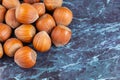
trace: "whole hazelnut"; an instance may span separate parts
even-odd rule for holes
[[[40,2],[40,0],[22,0],[26,3],[32,3],[30,4]]]
[[[39,16],[43,16],[41,15],[45,14],[45,10],[46,12],[44,3],[34,3],[33,6],[37,9]]]
[[[13,29],[9,28],[11,27],[3,23],[0,23],[0,42],[4,42],[6,40],[11,36],[12,30]]]
[[[15,28],[19,26],[21,24],[16,20],[15,13],[15,8],[12,8],[8,10],[5,16],[5,20],[8,25],[12,28],[14,29]]]
[[[61,7],[63,2],[63,0],[44,0],[44,3],[47,9],[47,10],[51,11],[58,7]]]
[[[27,43],[31,42],[36,32],[36,30],[34,26],[29,24],[24,24],[15,29],[15,34],[17,38],[26,43]]]
[[[48,51],[51,47],[51,40],[48,34],[46,33],[48,32],[42,31],[38,33],[37,33],[34,38],[33,40],[33,44],[34,48],[40,52],[44,52]]]
[[[26,3],[23,3],[17,7],[16,10],[15,14],[17,15],[15,15],[18,22],[26,24],[32,23],[36,21],[39,17],[37,10],[30,4]]]
[[[6,10],[6,8],[4,6],[0,5],[0,23],[4,21]]]
[[[53,43],[56,47],[60,47],[65,45],[70,41],[72,32],[71,31],[69,28],[63,25],[60,25],[56,26],[53,30],[51,34],[51,38]]]
[[[21,41],[15,38],[11,38],[9,39],[5,42],[3,48],[4,46],[4,51],[7,56],[12,57],[13,57],[15,53],[19,48],[23,47],[23,45]]]
[[[34,50],[27,46],[25,46],[19,49],[15,52],[14,60],[17,65],[23,68],[31,68],[35,65],[37,56],[36,52]]]
[[[16,8],[19,4],[20,6],[20,1],[18,0],[2,0],[2,5],[6,7],[7,9],[12,8]]]
[[[3,48],[1,42],[0,44],[0,58],[4,57],[3,56]]]
[[[53,16],[58,26],[59,25],[63,25],[67,26],[71,23],[73,16],[72,11],[66,7],[58,7],[60,8],[56,8],[53,14]]]
[[[45,14],[39,18],[36,22],[36,27],[38,30],[39,31],[45,31],[49,33],[50,33],[55,26],[56,25],[54,20],[52,16],[49,14]]]

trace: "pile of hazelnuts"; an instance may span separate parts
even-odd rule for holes
[[[72,32],[70,28],[68,28],[68,26],[71,22],[73,17],[73,14],[71,10],[66,7],[62,7],[63,0],[43,0],[43,2],[39,0],[23,0],[22,2],[19,0],[0,0],[1,1],[0,6],[0,57],[1,59],[4,53],[8,56],[10,57],[14,57],[14,62],[18,65],[23,68],[30,68],[34,66],[36,62],[37,55],[36,50],[37,51],[39,51],[41,53],[47,52],[51,47],[53,43],[56,47],[64,46],[70,41],[72,33]],[[24,46],[23,43],[32,43],[33,46],[36,51],[34,50],[28,46]],[[12,36],[13,33],[16,36]]]

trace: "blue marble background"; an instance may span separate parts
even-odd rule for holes
[[[72,29],[72,34],[73,32],[72,38],[69,44],[63,47],[57,48],[53,46],[50,51],[45,54],[42,54],[38,53],[37,62],[37,64],[31,69],[23,69],[17,66],[14,62],[13,58],[9,58],[5,56],[0,61],[0,80],[120,80],[120,0],[64,0],[64,2],[63,6],[67,6],[68,7],[73,11],[74,17],[72,22],[68,27]]]

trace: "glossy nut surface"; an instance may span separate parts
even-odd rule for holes
[[[61,25],[59,25],[55,27],[52,32],[51,36],[53,44],[57,47],[64,46],[65,45],[70,41],[72,32],[71,31],[68,27]]]
[[[4,6],[0,5],[0,23],[4,21],[5,17],[6,9]]]
[[[48,11],[49,9],[50,11],[56,9],[54,8],[61,7],[62,6],[63,0],[44,0],[44,3]]]
[[[13,57],[15,53],[19,48],[23,47],[23,45],[21,41],[15,38],[11,38],[9,39],[5,42],[3,48],[4,46],[4,51],[7,56],[12,57]]]
[[[48,51],[51,47],[51,40],[48,34],[46,33],[48,32],[42,31],[38,33],[37,33],[34,38],[33,40],[33,44],[34,48],[40,52],[44,52]]]
[[[12,28],[14,29],[15,28],[19,26],[21,24],[16,20],[15,13],[15,8],[12,8],[8,10],[5,16],[5,20],[6,24],[7,24]]]
[[[63,25],[67,26],[71,23],[73,16],[73,14],[71,10],[66,7],[58,7],[60,8],[56,8],[53,14],[53,16],[58,26],[59,25]]]
[[[35,22],[39,17],[37,10],[30,4],[26,3],[22,3],[21,5],[16,8],[16,13],[15,11],[16,15],[16,19],[21,23],[23,23],[27,24]]]
[[[12,30],[13,29],[9,28],[11,27],[3,23],[0,23],[0,42],[4,42],[6,40],[11,36]]]
[[[55,26],[56,25],[54,20],[52,16],[49,14],[45,14],[39,18],[36,22],[36,27],[38,30],[39,31],[45,31],[49,33],[50,33]]]
[[[20,1],[18,0],[2,0],[2,5],[4,5],[7,9],[12,8],[16,8],[19,4],[20,6]]]
[[[25,46],[21,48],[16,51],[14,58],[15,63],[19,66],[23,68],[30,68],[34,66],[36,62],[37,55],[35,51],[29,47],[27,46]]]
[[[30,4],[40,2],[40,0],[22,0],[26,3],[32,3]]]
[[[0,44],[0,58],[4,57],[3,56],[3,48],[1,42]]]
[[[24,24],[15,29],[15,36],[22,41],[26,43],[27,43],[31,42],[36,32],[36,30],[34,26],[29,24]]]
[[[41,15],[45,14],[45,12],[46,12],[44,3],[34,3],[33,6],[37,9],[39,16],[43,16]]]

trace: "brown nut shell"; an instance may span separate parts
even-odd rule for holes
[[[4,21],[5,17],[6,9],[4,6],[0,5],[0,23]]]
[[[4,5],[7,9],[12,8],[16,8],[19,4],[20,6],[20,1],[18,0],[2,0],[2,5]]]
[[[40,2],[40,0],[22,0],[26,3],[32,3],[30,4]]]
[[[73,14],[71,10],[66,7],[58,7],[60,8],[56,8],[53,14],[53,16],[58,26],[59,25],[63,25],[67,26],[71,23],[73,16]]]
[[[17,38],[26,43],[27,43],[31,42],[36,32],[36,30],[34,26],[29,24],[24,24],[15,29],[15,34]]]
[[[56,25],[54,20],[52,16],[49,14],[45,14],[39,18],[36,22],[36,27],[38,30],[39,31],[45,31],[49,33],[50,33],[55,26]]]
[[[17,65],[23,68],[31,68],[35,65],[37,56],[36,52],[34,50],[27,46],[26,46],[24,47],[23,47],[17,50],[14,57],[14,60]]]
[[[21,23],[27,24],[35,22],[39,17],[37,10],[30,4],[26,3],[22,3],[21,5],[16,8],[16,13],[15,11],[16,15],[16,19]]]
[[[9,28],[11,27],[3,23],[0,23],[0,42],[4,42],[6,40],[11,36],[12,30],[13,29]]]
[[[5,16],[5,20],[8,25],[12,28],[14,29],[15,28],[21,25],[20,24],[16,19],[15,14],[15,8],[12,8],[8,10]]]
[[[40,52],[44,52],[48,51],[51,47],[51,40],[48,34],[46,33],[48,32],[42,31],[38,33],[37,33],[34,38],[33,40],[33,44],[34,48]]]
[[[39,16],[43,16],[41,15],[45,14],[45,10],[46,12],[44,3],[34,3],[33,6],[37,9]]]
[[[0,58],[4,57],[3,56],[3,48],[1,42],[0,44]]]
[[[15,38],[11,38],[9,39],[5,42],[3,48],[4,46],[4,51],[7,56],[12,57],[13,57],[15,53],[19,48],[23,47],[23,45],[21,41]]]
[[[63,0],[44,0],[44,3],[47,9],[47,10],[51,11],[58,7],[61,7],[63,2]]]
[[[56,47],[60,47],[65,45],[70,41],[72,32],[71,31],[68,27],[66,27],[63,25],[59,25],[57,26],[53,29],[53,30],[51,34],[51,38],[53,43]]]

